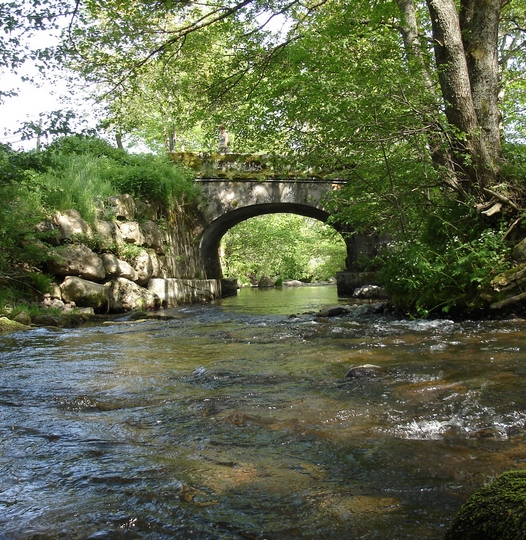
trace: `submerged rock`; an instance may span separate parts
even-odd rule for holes
[[[345,374],[345,378],[372,378],[376,377],[380,374],[381,370],[380,366],[372,364],[365,364],[353,367]]]

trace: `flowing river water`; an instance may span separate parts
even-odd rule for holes
[[[470,322],[393,320],[383,316],[318,318],[305,313],[337,302],[335,286],[266,291],[244,290],[237,296],[209,305],[182,306],[163,313],[171,317],[132,322],[116,321],[75,329],[36,329],[0,337],[0,540],[39,539],[219,539],[441,539],[453,515],[471,493],[503,471],[526,467],[526,321],[520,320]],[[344,378],[350,367],[367,363],[380,366],[377,377]]]

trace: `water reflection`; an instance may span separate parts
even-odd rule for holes
[[[441,539],[448,520],[471,491],[504,470],[525,466],[525,406],[524,321],[455,323],[448,321],[392,321],[385,319],[287,317],[336,303],[335,288],[301,288],[319,300],[293,293],[250,291],[212,306],[186,306],[175,310],[173,319],[104,325],[92,328],[54,331],[40,329],[0,339],[0,449],[0,530],[7,539],[93,538],[270,539],[300,538]],[[370,362],[380,367],[377,377],[344,379],[349,367]]]

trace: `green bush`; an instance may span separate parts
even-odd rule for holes
[[[60,210],[77,209],[88,222],[93,222],[96,215],[96,199],[104,198],[116,194],[115,187],[109,179],[107,172],[111,161],[107,158],[73,154],[54,156],[54,168],[34,179],[39,185],[43,205],[50,210]]]
[[[116,162],[110,166],[107,172],[109,178],[119,193],[126,193],[144,200],[163,203],[168,208],[173,207],[184,198],[191,200],[197,196],[197,189],[193,182],[193,176],[185,170],[179,167],[165,155],[142,155],[129,155],[125,162]]]
[[[93,204],[94,199],[112,195],[125,194],[147,201],[161,203],[166,208],[174,208],[181,200],[193,200],[198,193],[191,174],[186,170],[178,166],[165,155],[131,154],[113,147],[105,141],[94,137],[70,136],[58,140],[46,150],[53,167],[40,181],[45,185],[45,200],[47,205],[60,209],[76,208],[87,220],[91,219],[95,211]]]
[[[501,231],[488,228],[465,238],[456,235],[446,238],[435,235],[435,244],[421,241],[388,244],[375,262],[380,268],[378,275],[379,281],[389,294],[394,305],[410,312],[414,311],[420,316],[426,316],[434,312],[447,313],[456,309],[464,311],[474,311],[486,307],[491,280],[499,273],[509,267],[508,259],[509,249],[501,240],[502,235]]]
[[[39,195],[23,184],[0,185],[0,198],[3,202],[0,206],[0,273],[12,273],[16,268],[37,266],[47,258],[47,247],[40,242],[36,226],[42,219],[44,215],[41,208]]]
[[[455,517],[445,536],[445,540],[522,540],[526,535],[526,470],[508,471],[500,476],[489,485],[475,492],[462,507]]]
[[[50,165],[49,157],[40,152],[34,151],[23,152],[11,149],[8,145],[0,144],[0,185],[23,183],[27,180],[29,171],[36,172],[43,172],[47,170]]]

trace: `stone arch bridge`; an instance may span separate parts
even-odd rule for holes
[[[275,213],[292,213],[316,219],[325,223],[330,215],[326,200],[329,192],[343,188],[348,179],[333,179],[336,171],[303,171],[301,164],[292,164],[275,156],[268,156],[241,154],[200,154],[183,152],[170,154],[173,160],[194,169],[197,181],[202,189],[205,202],[201,208],[203,229],[200,241],[200,255],[208,279],[222,279],[219,251],[221,239],[228,230],[244,220],[261,215]],[[359,258],[374,254],[378,238],[360,234],[346,234],[346,230],[338,229],[347,246],[346,270],[338,279],[339,292],[350,292],[361,283]],[[272,246],[261,246],[268,249]]]

